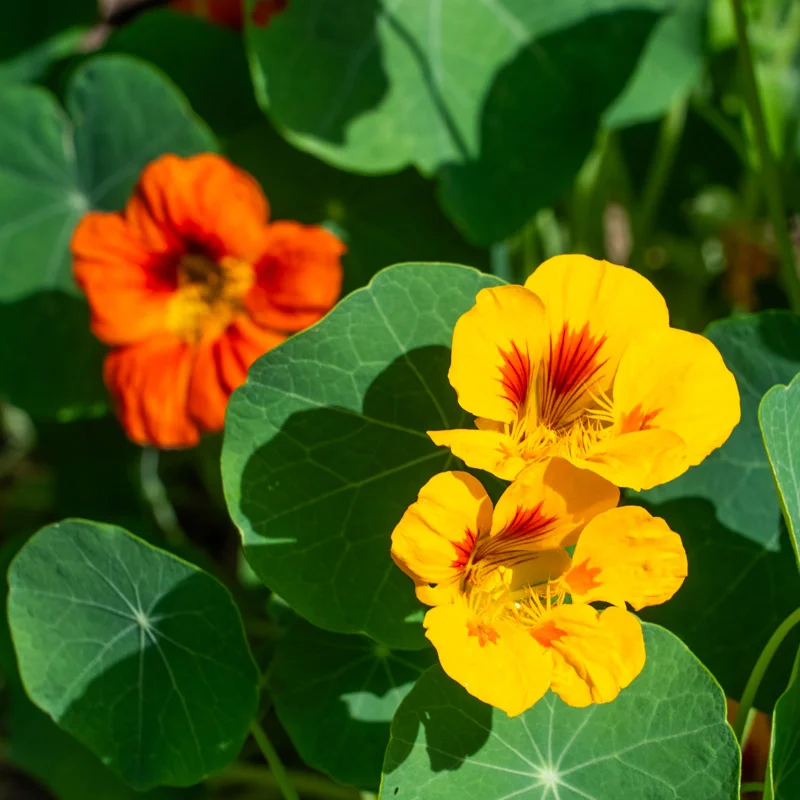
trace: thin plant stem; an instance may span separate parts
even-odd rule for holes
[[[726,118],[718,109],[702,98],[694,97],[692,101],[692,108],[727,142],[737,155],[744,166],[750,165],[745,141],[733,123]]]
[[[180,549],[188,545],[188,539],[180,524],[165,487],[159,475],[159,464],[160,450],[150,447],[145,447],[142,451],[140,463],[140,482],[143,496],[150,506],[154,519],[163,533],[168,545],[174,549]]]
[[[639,214],[635,217],[636,223],[634,237],[634,251],[630,262],[635,266],[640,267],[644,251],[649,240],[677,153],[685,125],[687,106],[686,98],[681,98],[678,102],[674,103],[662,121],[655,151],[642,195]]]
[[[739,744],[743,744],[743,736],[749,715],[754,703],[758,689],[776,651],[790,632],[800,621],[800,607],[787,617],[775,631],[762,651],[747,681],[733,725],[733,729]]]
[[[269,766],[275,780],[282,793],[285,800],[299,800],[299,796],[282,763],[276,751],[259,722],[255,721],[251,725],[251,733]]]
[[[763,792],[765,788],[765,784],[760,782],[747,782],[742,784],[741,789],[741,793],[743,794],[751,792]]]
[[[763,110],[759,94],[752,54],[747,29],[747,23],[742,0],[731,0],[735,21],[742,72],[744,98],[749,112],[759,156],[759,173],[780,257],[781,277],[792,308],[796,312],[800,312],[800,277],[797,272],[795,255],[789,231],[778,166],[769,143]]]

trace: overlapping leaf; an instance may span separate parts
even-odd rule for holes
[[[0,339],[0,393],[38,417],[69,417],[98,413],[106,403],[101,377],[102,348],[88,331],[88,308],[72,280],[69,241],[76,223],[88,209],[121,209],[140,172],[149,161],[168,151],[184,155],[216,148],[213,138],[172,85],[154,69],[127,57],[97,57],[77,71],[69,85],[66,99],[67,117],[50,94],[37,87],[13,86],[0,89],[0,328],[14,333]]]
[[[68,521],[43,528],[22,548],[9,569],[8,617],[23,684],[31,699],[135,788],[143,789],[162,784],[190,786],[225,765],[237,755],[256,710],[259,675],[247,646],[239,614],[227,590],[208,574],[131,536],[121,528],[80,521]]]
[[[401,705],[393,723],[384,768],[380,800],[507,800],[516,796],[532,800],[612,800],[668,797],[677,800],[738,800],[739,752],[732,731],[725,721],[725,701],[719,687],[707,671],[676,637],[659,627],[645,626],[647,660],[642,674],[610,704],[572,709],[551,693],[515,719],[476,700],[436,666],[426,673]]]
[[[398,706],[424,670],[437,660],[432,649],[396,652],[365,637],[326,632],[297,619],[278,646],[268,674],[269,687],[277,714],[303,759],[309,765],[329,774],[338,781],[374,791],[379,785],[384,752],[388,743],[390,722]]]
[[[800,653],[798,653],[788,686],[775,705],[772,728],[769,769],[773,786],[773,800],[792,800],[800,795],[800,735],[798,735],[798,720],[800,720],[800,682],[797,677],[800,666]]]
[[[600,115],[625,86],[659,14],[674,7],[672,0],[565,0],[548,4],[503,0],[411,0],[403,3],[373,0],[341,6],[318,0],[294,0],[265,27],[249,18],[248,35],[256,87],[277,126],[299,145],[338,166],[360,172],[390,172],[412,163],[425,174],[439,173],[442,201],[449,215],[477,242],[491,243],[517,230],[537,209],[554,201],[574,176],[591,148]]]
[[[789,383],[800,368],[800,318],[786,312],[766,312],[756,315],[736,317],[711,325],[707,332],[736,376],[742,403],[742,420],[725,445],[679,479],[638,497],[682,535],[689,559],[689,575],[683,588],[670,603],[646,611],[644,616],[665,625],[680,636],[715,674],[728,694],[737,699],[760,651],[778,624],[797,606],[800,584],[793,549],[782,522],[780,506],[758,424],[758,407],[763,395],[777,383]],[[763,684],[758,706],[768,711],[786,683],[794,650],[789,644],[779,654]]]
[[[228,408],[222,462],[226,497],[232,518],[242,532],[247,559],[261,579],[314,625],[340,632],[364,632],[390,646],[413,648],[422,645],[421,614],[410,580],[395,566],[389,555],[391,531],[426,480],[452,463],[448,452],[433,446],[425,431],[459,426],[464,416],[447,381],[452,328],[459,316],[471,306],[479,289],[498,282],[467,267],[436,264],[397,265],[378,274],[368,287],[347,297],[325,320],[261,357],[250,370],[246,384],[234,393]]]

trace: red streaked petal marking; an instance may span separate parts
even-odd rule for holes
[[[477,536],[476,534],[469,529],[466,529],[464,537],[460,542],[451,542],[456,552],[456,556],[451,563],[451,567],[461,570],[465,569],[470,560]]]
[[[551,336],[546,367],[542,374],[541,395],[541,416],[544,422],[553,428],[569,422],[577,409],[575,407],[584,391],[607,361],[599,358],[600,351],[607,338],[603,335],[595,336],[591,334],[588,323],[578,330],[570,330],[565,323],[555,341]]]
[[[647,412],[643,411],[641,403],[623,415],[621,422],[621,434],[647,430],[655,427],[651,424],[663,409],[658,408]]]
[[[480,647],[485,647],[488,642],[496,645],[499,635],[496,630],[480,622],[467,622],[468,636],[473,637],[477,637]]]
[[[531,378],[531,366],[528,352],[523,353],[512,340],[510,350],[499,349],[503,362],[500,368],[500,375],[498,379],[501,384],[505,398],[517,408],[523,405],[529,390]]]
[[[558,628],[554,620],[548,620],[529,631],[531,636],[544,647],[551,647],[566,635],[565,632]]]
[[[513,540],[518,542],[522,540],[532,540],[537,538],[550,530],[557,518],[547,516],[542,513],[542,501],[534,507],[524,508],[518,507],[512,518],[502,530],[493,538],[506,541]]]

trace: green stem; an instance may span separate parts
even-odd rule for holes
[[[180,524],[165,487],[159,475],[159,464],[160,450],[150,447],[145,447],[142,451],[140,463],[140,481],[142,492],[151,509],[154,518],[170,547],[179,550],[187,546],[189,540]]]
[[[773,788],[771,770],[771,764],[769,764],[767,768],[762,796],[762,800],[773,800]]]
[[[285,769],[276,751],[259,722],[254,721],[251,726],[251,734],[265,758],[285,800],[299,800],[298,794]]]
[[[775,653],[786,637],[800,621],[800,608],[798,608],[783,621],[773,634],[762,651],[747,681],[733,725],[733,729],[739,744],[743,745],[743,736],[749,715],[754,703],[758,689]]]
[[[743,783],[741,787],[741,793],[743,794],[751,792],[763,792],[765,785],[764,783],[756,782],[750,782],[746,783]]]
[[[742,0],[731,0],[735,20],[744,89],[744,98],[748,107],[760,160],[760,176],[779,252],[782,279],[793,310],[800,313],[800,278],[797,272],[794,250],[789,232],[778,167],[769,143],[765,121],[757,84],[754,64],[747,31],[747,24]]]
[[[642,195],[634,238],[634,253],[631,259],[633,265],[639,267],[643,254],[651,235],[661,201],[668,182],[685,126],[687,102],[683,97],[671,107],[661,124],[657,145]]]
[[[728,143],[735,152],[744,166],[750,165],[745,141],[733,123],[726,118],[721,111],[702,98],[696,97],[692,99],[692,108]]]
[[[234,785],[258,787],[262,794],[266,791],[274,794],[279,787],[274,773],[261,766],[244,762],[233,762],[219,774],[208,780],[210,786],[219,788]],[[287,774],[299,793],[306,797],[324,800],[359,800],[359,791],[344,786],[340,786],[325,778],[309,772],[292,771]]]

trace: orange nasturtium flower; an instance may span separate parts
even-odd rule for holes
[[[464,314],[455,325],[449,378],[464,409],[476,416],[476,429],[429,432],[435,444],[447,446],[468,465],[510,481],[528,464],[557,455],[618,485],[640,490],[673,480],[725,442],[741,416],[737,385],[715,346],[705,337],[669,327],[666,301],[649,281],[632,270],[584,256],[556,256],[542,264],[523,285],[488,288],[478,293],[475,306]]]
[[[75,278],[90,300],[93,334],[113,348],[105,360],[104,377],[126,431],[132,440],[167,448],[196,445],[201,431],[220,430],[230,393],[243,382],[250,363],[293,333],[315,323],[335,304],[341,289],[343,243],[323,228],[284,221],[268,224],[268,204],[257,181],[218,155],[204,154],[188,158],[166,155],[147,165],[123,213],[90,212],[79,222],[72,239]]]
[[[615,507],[618,491],[608,483],[559,459],[530,466],[505,492],[494,508],[480,481],[464,472],[447,472],[434,476],[420,491],[418,500],[410,506],[392,534],[392,555],[398,565],[416,581],[418,597],[433,607],[426,614],[424,624],[445,672],[481,700],[516,716],[534,704],[550,688],[572,707],[609,702],[640,673],[646,657],[639,619],[626,610],[626,603],[637,609],[666,601],[678,590],[687,573],[687,559],[679,536],[641,507]],[[601,612],[589,605],[595,601],[612,605]],[[564,547],[577,541],[572,558]]]

